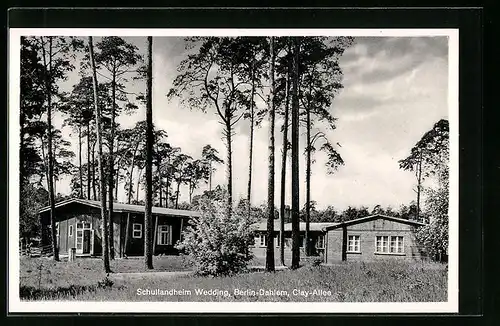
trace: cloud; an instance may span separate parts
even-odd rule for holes
[[[369,38],[357,38],[356,43],[351,53],[346,53],[348,58],[346,68],[346,74],[357,75],[365,83],[377,83],[392,79],[416,68],[424,62],[438,58],[446,58],[447,54],[447,37],[373,37]]]
[[[448,115],[448,86],[447,39],[443,37],[400,37],[396,38],[365,37],[357,38],[355,44],[341,58],[340,65],[344,72],[344,88],[336,98],[330,110],[338,118],[336,130],[326,132],[332,144],[338,142],[343,146],[338,149],[346,164],[336,173],[328,176],[325,169],[326,155],[320,152],[314,154],[316,162],[313,166],[311,195],[321,208],[331,204],[340,209],[350,206],[383,204],[397,207],[414,199],[413,174],[399,169],[397,161],[407,156],[411,148],[434,123]],[[155,37],[153,48],[153,116],[155,125],[167,131],[169,142],[174,146],[179,146],[187,154],[199,159],[203,145],[209,144],[218,149],[221,157],[226,159],[226,150],[221,131],[223,127],[213,109],[209,108],[207,113],[180,107],[178,99],[167,100],[166,95],[177,73],[176,69],[184,54],[183,38]],[[255,129],[252,193],[252,201],[255,205],[267,201],[268,156],[268,126],[265,120],[261,127]],[[248,177],[249,132],[248,121],[242,119],[236,126],[233,147],[233,187],[235,199],[246,197]],[[276,119],[276,129],[275,176],[275,204],[279,203],[279,180],[281,169],[281,119]],[[300,206],[305,202],[305,157],[300,155]],[[213,177],[213,186],[225,183],[225,165],[219,165]],[[145,118],[143,107],[136,115],[119,117],[124,126]],[[290,159],[287,161],[286,203],[290,205]],[[145,90],[145,83],[137,82],[129,87],[133,92]],[[138,38],[133,40],[143,54],[145,50],[145,40]],[[69,189],[69,181],[58,182],[58,190]],[[181,201],[189,199],[184,186],[181,190]],[[302,133],[300,151],[302,155],[305,142]],[[76,74],[68,81],[69,85],[78,79]],[[197,193],[207,189],[207,185],[201,185]]]

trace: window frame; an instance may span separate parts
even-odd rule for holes
[[[380,236],[375,236],[375,254],[388,255],[405,255],[404,244],[405,246],[404,239],[404,235],[382,235]],[[381,239],[380,246],[379,245],[379,238]],[[395,243],[395,247],[393,247],[392,243]],[[401,240],[401,242],[398,241]]]
[[[256,243],[256,246],[260,248],[268,247],[267,246],[267,235],[263,233],[259,233],[256,238],[257,240],[258,238],[258,243]]]
[[[404,236],[397,235],[395,236],[390,236],[389,249],[389,253],[392,254],[404,254]],[[392,243],[393,245],[393,241],[395,244],[395,248],[394,246],[395,251],[391,250],[393,249]],[[401,246],[398,244],[400,244],[399,240],[401,239]],[[394,242],[393,240],[394,238]]]
[[[325,236],[324,234],[320,234],[319,236],[318,234],[317,240],[315,246],[318,249],[325,249]],[[319,246],[318,245],[320,239],[322,239],[321,244],[322,242],[322,246],[321,247]]]
[[[172,225],[166,224],[161,224],[163,225],[158,225],[157,234],[157,245],[172,245]],[[166,233],[167,235],[167,243],[163,243],[162,238],[163,240],[162,234],[163,234]],[[167,229],[166,231],[162,230],[165,226]]]
[[[143,225],[140,223],[133,223],[132,226],[132,238],[138,239],[142,238],[143,230]],[[140,235],[136,236],[135,232],[139,232],[139,234]],[[135,229],[136,226],[140,226],[140,228],[139,229]]]
[[[361,253],[361,238],[359,234],[350,234],[352,235],[348,235],[347,243],[347,247],[346,252],[349,253]],[[354,250],[350,250],[351,246],[351,237],[352,239],[353,243],[352,249]]]

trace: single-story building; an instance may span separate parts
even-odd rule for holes
[[[310,223],[310,236],[314,255],[319,256],[326,263],[351,260],[372,260],[385,258],[400,259],[420,259],[424,254],[423,250],[416,242],[415,232],[423,223],[378,214],[339,223]],[[100,201],[72,198],[56,204],[56,230],[60,255],[67,255],[71,249],[75,247],[77,256],[97,256],[102,254],[101,205]],[[142,256],[144,249],[144,206],[118,203],[113,203],[113,236],[115,257]],[[158,207],[152,207],[153,223],[153,254],[178,254],[175,244],[182,236],[182,232],[191,218],[199,216],[199,212]],[[251,250],[256,257],[265,257],[267,242],[267,222],[254,223],[254,243]],[[50,244],[50,207],[45,207],[39,211],[42,227],[42,245]],[[285,261],[291,260],[291,223],[285,223]],[[276,220],[274,226],[274,239],[275,257],[279,257],[280,247],[279,238],[280,222]],[[305,223],[301,221],[299,225],[301,244],[301,257],[304,257],[304,247]]]
[[[339,223],[310,223],[310,236],[314,254],[322,258],[324,263],[332,263],[340,261],[357,260],[362,260],[366,261],[385,258],[394,259],[420,259],[425,255],[421,246],[417,245],[415,234],[417,229],[425,224],[416,221],[403,219],[378,214]],[[256,257],[265,257],[267,242],[266,236],[267,228],[267,222],[263,222],[254,224],[255,234],[255,241],[252,251]],[[285,261],[289,260],[291,256],[291,223],[285,223]],[[274,226],[275,233],[274,237],[275,257],[279,257],[280,248],[279,239],[280,226],[278,220]],[[305,226],[305,222],[300,222],[301,256],[303,258]]]
[[[101,205],[100,201],[72,198],[56,204],[56,230],[60,255],[67,255],[72,248],[76,248],[77,256],[96,256],[102,254]],[[140,205],[113,203],[113,236],[115,257],[140,256],[144,254],[144,217],[145,207]],[[181,233],[190,218],[198,216],[198,212],[158,207],[152,207],[153,237],[153,254],[179,254],[174,247],[175,243],[181,238]],[[42,227],[42,244],[50,244],[50,206],[44,208],[39,211]]]

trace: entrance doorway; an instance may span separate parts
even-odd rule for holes
[[[76,254],[92,254],[93,248],[93,232],[91,223],[85,222],[78,222],[76,226]]]

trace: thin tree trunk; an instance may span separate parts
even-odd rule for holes
[[[127,203],[130,204],[132,199],[133,181],[133,172],[135,164],[135,158],[139,144],[139,142],[137,142],[133,153],[130,171],[129,182],[128,186]]]
[[[108,242],[109,240],[110,259],[114,259],[114,241],[113,212],[113,201],[114,173],[114,147],[115,131],[116,109],[116,71],[115,66],[113,66],[112,75],[112,99],[111,120],[111,124],[109,144],[108,179],[108,184],[109,208],[108,212],[109,216],[109,232],[108,230],[109,235]]]
[[[226,113],[227,120],[225,133],[227,153],[226,172],[226,177],[228,194],[227,199],[227,218],[229,219],[232,213],[232,131],[230,115]],[[229,112],[229,110],[226,111]]]
[[[119,177],[120,176],[119,174],[119,170],[117,170],[119,169],[115,170],[115,176],[116,174],[115,182],[114,191],[115,189],[114,199],[117,200],[118,196]]]
[[[95,163],[95,146],[97,142],[97,140],[93,142],[92,149],[92,184],[93,196],[93,200],[97,200],[96,189],[96,182]],[[90,165],[90,162],[89,163]],[[90,197],[89,198],[90,200]]]
[[[171,184],[170,178],[168,173],[167,171],[166,183],[165,200],[165,207],[167,208],[169,207],[169,203],[170,197],[169,198],[170,191],[169,193],[170,187],[170,182]],[[170,164],[170,158],[168,161],[168,164]]]
[[[90,121],[87,125],[87,199],[91,199],[91,173],[90,146]],[[93,152],[91,156],[94,156]]]
[[[253,153],[254,129],[254,96],[255,92],[254,69],[254,65],[252,62],[251,83],[250,108],[250,132],[249,143],[250,141],[249,148],[249,166],[248,183],[247,190],[248,212],[248,216],[250,219],[251,211],[251,201],[252,179]]]
[[[82,161],[82,133],[81,126],[78,126],[78,134],[79,142],[78,151],[79,171],[79,186],[80,184],[79,198],[84,198],[83,193],[83,180]]]
[[[47,101],[47,127],[48,149],[48,184],[49,196],[50,212],[51,234],[52,242],[53,258],[55,261],[59,261],[59,250],[57,240],[55,221],[56,219],[55,205],[54,184],[53,185],[54,169],[53,165],[54,163],[52,141],[52,102],[51,104],[52,96],[51,88],[52,80],[52,37],[48,36],[48,44],[49,42],[48,64],[46,57],[45,44],[42,44],[43,58],[43,62],[45,70],[45,82]]]
[[[161,163],[161,158],[159,154],[157,156],[157,165],[158,183],[159,201],[159,206],[162,207],[162,182]]]
[[[292,259],[291,268],[295,269],[299,268],[300,258],[300,252],[299,243],[300,239],[299,220],[299,153],[299,96],[298,92],[299,70],[299,41],[297,37],[293,37],[294,49],[293,67],[292,88],[292,135],[291,139],[292,169],[292,203],[291,207],[292,227]]]
[[[275,123],[275,115],[274,94],[275,90],[274,69],[275,54],[274,53],[274,37],[270,37],[270,51],[271,55],[270,72],[270,81],[271,85],[269,97],[269,155],[268,178],[268,197],[267,236],[266,259],[266,272],[274,272],[275,268],[274,255],[274,214],[275,210],[274,201],[274,187],[275,177],[274,179],[275,161],[274,157],[275,145],[274,131]]]
[[[285,111],[283,126],[283,146],[281,172],[281,180],[280,213],[280,261],[283,266],[285,265],[285,243],[284,245],[285,239],[284,229],[285,221],[285,212],[286,180],[286,176],[288,145],[288,132],[289,110],[289,95],[290,73],[287,71],[286,88]]]
[[[416,206],[417,204],[416,211],[416,220],[419,221],[420,221],[420,208],[422,180],[422,152],[420,152],[420,158],[418,164],[417,184],[417,201]]]
[[[106,207],[106,181],[104,171],[102,140],[101,117],[101,112],[98,103],[98,95],[97,91],[98,87],[94,57],[93,48],[92,37],[89,35],[89,46],[90,58],[92,69],[94,96],[94,102],[96,121],[97,137],[99,157],[98,159],[99,163],[101,198],[101,208],[102,230],[102,235],[103,239],[102,244],[104,267],[106,273],[111,272],[109,258],[109,250],[106,239],[108,239],[108,235]]]
[[[153,269],[152,252],[152,198],[153,194],[152,189],[152,173],[153,157],[152,159],[154,137],[153,132],[152,109],[152,37],[147,37],[148,48],[147,55],[147,78],[146,101],[146,122],[147,126],[146,143],[146,151],[147,155],[146,162],[146,178],[145,211],[145,219],[144,226],[145,230],[144,239],[144,261],[146,269]]]
[[[212,161],[210,161],[209,164],[209,191],[213,190],[212,189],[212,172],[213,174],[212,167]]]
[[[181,181],[178,180],[177,183],[176,199],[175,204],[175,208],[178,209],[178,203],[180,191],[180,187]]]
[[[305,206],[306,210],[305,223],[305,256],[311,256],[310,239],[310,203],[311,197],[310,193],[311,189],[311,146],[312,148],[311,139],[311,126],[310,109],[309,105],[306,109],[306,141],[307,145],[306,152],[306,201]]]
[[[139,195],[140,185],[141,177],[143,170],[143,169],[142,167],[139,171],[138,179],[137,183],[136,194],[136,201],[138,204],[139,200]]]

